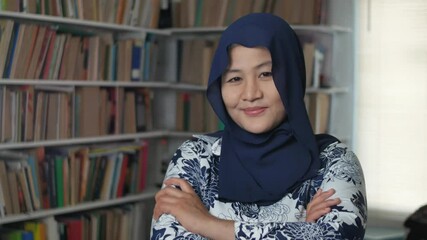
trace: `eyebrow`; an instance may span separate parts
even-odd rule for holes
[[[259,69],[265,66],[270,66],[272,65],[272,61],[268,60],[269,61],[266,61],[257,65],[253,68],[258,69]],[[232,73],[241,72],[241,70],[239,69],[226,69],[223,74],[224,75],[229,74],[227,73]]]

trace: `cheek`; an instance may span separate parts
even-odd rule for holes
[[[222,89],[222,99],[227,109],[235,107],[238,103],[238,96],[235,91],[233,95],[233,93],[234,92],[229,89]]]
[[[286,115],[286,112],[283,106],[283,105],[279,107],[278,108],[278,113],[277,117],[279,121],[280,122],[281,122],[285,119]]]
[[[273,100],[274,104],[274,108],[277,114],[277,117],[282,119],[283,120],[285,118],[286,114],[286,110],[282,101],[279,95],[277,93],[277,97]]]

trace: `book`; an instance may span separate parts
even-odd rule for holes
[[[91,200],[96,200],[100,199],[101,195],[102,188],[103,184],[104,177],[106,173],[106,170],[108,161],[107,156],[100,156],[102,157],[98,157],[97,160],[96,168],[97,173],[93,181],[94,184],[92,190],[93,192]]]
[[[109,199],[113,199],[116,198],[118,190],[119,181],[121,172],[122,172],[123,154],[124,153],[117,153],[116,156],[116,158],[114,162],[113,173],[111,187]]]
[[[55,178],[54,178],[56,193],[56,207],[63,207],[64,205],[64,191],[65,193],[64,184],[64,177],[63,179],[64,173],[64,168],[63,166],[65,161],[67,161],[67,157],[62,155],[55,155],[57,156],[53,156],[54,166],[54,170],[53,168]]]
[[[15,190],[13,189],[10,190],[10,184],[8,178],[6,164],[4,160],[0,158],[0,182],[2,190],[3,196],[3,201],[5,214],[9,215],[13,213],[13,207],[12,200],[13,202],[12,195],[11,191]]]
[[[205,96],[201,93],[194,93],[190,95],[189,104],[189,111],[188,115],[183,119],[188,119],[188,130],[196,132],[204,132],[206,128],[205,125],[205,115],[199,114],[204,112],[205,104]],[[183,124],[187,125],[186,123]]]
[[[6,198],[5,194],[3,190],[3,185],[5,184],[0,181],[0,217],[5,217],[6,213]]]
[[[72,206],[76,205],[80,200],[79,186],[80,172],[81,174],[80,167],[80,159],[78,155],[76,153],[74,149],[67,149],[68,153],[68,155],[67,153],[69,165],[68,164],[69,170],[68,169],[69,174],[69,204]]]
[[[5,142],[12,141],[12,109],[11,105],[12,99],[12,92],[9,87],[4,86],[2,91],[3,95],[2,104],[3,105],[1,110],[2,112],[1,133],[1,137],[0,142]]]
[[[9,49],[10,44],[13,34],[14,25],[14,21],[12,20],[7,20],[1,19],[0,22],[0,52],[3,53],[7,53]],[[4,74],[8,54],[2,54],[0,57],[0,76],[4,76],[3,72]]]
[[[311,42],[305,42],[303,45],[303,50],[305,63],[306,77],[306,87],[311,87],[313,84],[313,72],[314,64],[315,48],[315,44]]]
[[[22,99],[21,104],[22,105],[21,112],[21,116],[20,116],[22,123],[21,133],[19,138],[23,141],[29,141],[33,140],[34,128],[34,90],[33,86],[21,86],[19,95],[20,94]]]
[[[127,91],[125,94],[124,107],[124,113],[123,111],[124,117],[124,122],[123,120],[124,128],[124,133],[136,133],[137,131],[136,119],[135,92],[131,91]]]
[[[86,196],[87,189],[88,183],[88,176],[92,173],[90,170],[89,147],[83,147],[77,151],[75,155],[79,158],[80,164],[80,168],[79,175],[73,176],[80,179],[78,187],[79,191],[79,195],[78,200],[79,202],[83,202]]]
[[[48,55],[51,44],[51,43],[55,41],[56,34],[56,30],[54,28],[50,27],[46,29],[46,31],[42,42],[38,59],[36,63],[35,71],[33,76],[32,68],[29,77],[29,78],[33,78],[37,79],[42,78],[43,74],[44,65],[46,64],[46,60]]]
[[[78,132],[78,137],[84,137],[99,136],[99,130],[98,125],[99,121],[100,91],[100,87],[83,87],[76,90],[76,95],[79,99],[79,107],[76,111],[79,117],[76,121],[78,122],[76,131]]]
[[[70,36],[68,40],[68,46],[66,42],[66,47],[64,50],[64,54],[66,57],[63,61],[62,67],[60,71],[60,79],[67,80],[79,79],[78,78],[78,71],[76,71],[76,67],[79,60],[79,50],[81,47],[81,37],[79,36]]]
[[[88,75],[87,79],[90,80],[95,81],[99,80],[99,74],[98,76],[100,64],[99,66],[100,56],[100,46],[101,38],[98,36],[93,36],[89,38],[89,48],[87,62],[88,60]]]
[[[205,96],[201,93],[195,93],[183,92],[177,94],[176,109],[176,131],[189,131],[202,132],[206,131],[207,126],[206,121],[205,114],[199,114],[205,112],[205,107],[207,106],[205,102]]]
[[[118,170],[114,168],[117,160],[117,154],[110,154],[104,158],[105,164],[105,169],[100,185],[101,185],[101,189],[99,193],[99,199],[102,200],[106,200],[110,199],[111,192],[112,192],[114,172]]]
[[[32,176],[30,168],[28,164],[27,160],[29,156],[23,153],[8,151],[5,150],[0,152],[0,158],[5,162],[9,186],[9,192],[11,195],[12,205],[12,209],[13,213],[19,213],[25,211],[34,211],[34,199],[32,199],[32,195],[36,193],[30,191],[34,191],[34,185],[30,186],[30,185],[35,183],[31,181]]]
[[[59,229],[57,220],[52,216],[48,216],[48,217],[43,218],[42,222],[44,223],[45,227],[45,233],[46,239],[60,239],[58,229]]]
[[[150,90],[146,88],[141,88],[143,89],[138,89],[134,91],[135,93],[135,109],[136,127],[136,131],[139,132],[150,130],[154,129],[153,128],[152,103],[151,103],[153,95],[153,94]]]
[[[19,68],[24,65],[23,64],[21,64],[25,62],[25,55],[27,54],[29,45],[31,44],[27,42],[30,40],[29,36],[31,33],[32,29],[32,25],[22,24],[20,24],[19,30],[17,33],[14,51],[9,73],[8,78],[19,78],[19,74],[24,70]]]
[[[27,182],[29,187],[32,204],[34,210],[37,210],[41,208],[40,194],[39,187],[38,168],[36,160],[33,155],[28,155],[27,159],[25,160],[27,161],[22,164],[25,166],[25,171],[27,179]]]
[[[49,44],[46,50],[47,50],[46,54],[44,58],[44,63],[41,63],[43,67],[41,69],[39,78],[42,79],[49,79],[49,73],[50,69],[53,69],[54,65],[53,60],[56,53],[60,39],[59,38],[59,34],[57,34],[55,30],[50,37]]]
[[[15,56],[15,50],[17,47],[18,38],[20,30],[20,26],[23,24],[15,23],[13,27],[12,33],[11,40],[7,53],[6,63],[5,68],[3,72],[3,78],[9,78],[11,73],[11,71]]]
[[[80,216],[76,216],[74,217],[66,217],[58,219],[58,222],[64,224],[65,230],[65,234],[64,234],[67,240],[78,240],[83,239],[83,229],[84,231],[83,218]]]
[[[330,103],[331,99],[329,94],[321,93],[313,93],[306,96],[306,105],[311,125],[313,130],[316,134],[321,133],[327,133],[329,124],[330,107]]]
[[[118,41],[117,54],[118,61],[117,64],[117,81],[131,81],[132,60],[133,48],[133,40],[131,39],[124,39]]]
[[[24,230],[28,232],[32,233],[33,237],[34,240],[42,240],[46,239],[46,224],[42,222],[30,221],[24,223]]]
[[[146,187],[146,177],[148,170],[147,168],[148,164],[148,155],[149,157],[148,148],[148,142],[146,141],[142,141],[139,149],[138,158],[138,179],[138,184],[137,188],[138,192],[142,192]]]
[[[59,121],[58,115],[59,107],[59,93],[51,92],[50,92],[46,95],[48,95],[48,101],[46,128],[47,126],[46,133],[46,139],[49,140],[57,139],[57,125]]]
[[[119,157],[121,158],[120,171],[118,177],[117,187],[116,194],[114,197],[122,197],[124,194],[124,188],[125,180],[129,166],[128,163],[128,155],[124,154],[120,154]]]
[[[144,44],[142,40],[134,40],[133,43],[132,47],[131,68],[131,80],[134,81],[141,81],[142,79],[142,70],[143,52],[142,54]]]
[[[312,86],[315,88],[318,88],[322,86],[321,80],[323,73],[323,63],[325,58],[325,54],[323,50],[321,49],[319,45],[317,45],[314,51],[313,76],[313,82]]]

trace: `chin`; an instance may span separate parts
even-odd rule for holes
[[[259,134],[264,133],[270,131],[270,128],[264,127],[257,127],[251,126],[249,127],[245,127],[244,129],[249,132],[255,134]]]

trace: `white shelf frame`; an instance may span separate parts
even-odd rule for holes
[[[202,91],[206,90],[206,86],[168,82],[158,81],[160,82],[150,81],[129,82],[121,81],[100,81],[78,80],[59,80],[19,79],[0,79],[0,85],[27,85],[50,86],[88,86],[111,87],[146,87],[153,88],[176,89]]]
[[[66,80],[42,80],[20,79],[0,79],[0,85],[33,85],[56,86],[88,86],[111,87],[142,87],[166,89],[179,90],[202,91],[206,91],[206,86],[186,84],[169,82],[133,82],[111,81],[96,81],[78,80],[74,81]],[[342,93],[346,93],[350,90],[345,87],[333,87],[329,88],[307,88],[306,91],[308,93],[322,93],[329,94]]]
[[[4,11],[0,11],[0,18],[13,19],[20,21],[34,22],[65,25],[76,27],[82,27],[92,29],[99,31],[105,31],[121,33],[149,33],[159,35],[172,36],[170,35],[195,34],[202,34],[206,33],[210,34],[215,33],[220,33],[225,30],[226,27],[203,27],[181,28],[169,28],[161,29],[145,28],[120,24],[109,23],[97,21],[85,20],[63,17],[18,12]],[[312,31],[330,34],[343,32],[351,32],[350,28],[343,27],[335,25],[291,25],[292,28],[297,31]]]
[[[321,93],[326,94],[330,94],[330,95],[334,94],[347,93],[349,92],[349,89],[346,87],[339,87],[321,88],[313,88],[311,87],[306,89],[306,94]]]
[[[223,32],[227,27],[193,27],[191,28],[170,28],[162,30],[168,35],[182,35],[191,34],[189,35],[198,34],[210,34],[215,33],[219,34]],[[330,34],[337,33],[342,33],[351,32],[350,28],[343,27],[335,25],[290,25],[296,31],[308,31],[322,33]]]
[[[0,150],[23,149],[34,148],[44,146],[44,147],[65,146],[69,145],[92,144],[103,143],[123,141],[129,141],[143,139],[153,139],[167,137],[179,137],[177,138],[190,137],[196,134],[203,134],[201,133],[188,132],[166,131],[151,131],[149,132],[138,133],[132,134],[126,134],[108,135],[95,137],[75,138],[68,139],[48,140],[25,142],[0,143]]]
[[[5,224],[31,220],[38,219],[42,219],[51,216],[62,215],[70,213],[79,212],[120,205],[130,203],[142,201],[153,198],[158,190],[159,189],[153,188],[145,190],[144,192],[136,194],[114,199],[102,201],[101,200],[89,202],[80,203],[76,205],[57,208],[39,210],[32,212],[25,213],[14,215],[6,216],[0,219],[0,225]]]
[[[120,33],[149,33],[161,35],[165,35],[168,33],[159,29],[154,29],[138,27],[126,25],[109,23],[97,21],[84,20],[78,19],[45,15],[26,13],[6,11],[0,11],[0,18],[8,19],[12,19],[25,22],[29,22],[34,23],[34,22],[51,24],[52,25],[63,25],[70,26],[74,28],[79,28],[84,27],[86,32],[88,29],[92,29],[96,31],[104,31]]]

